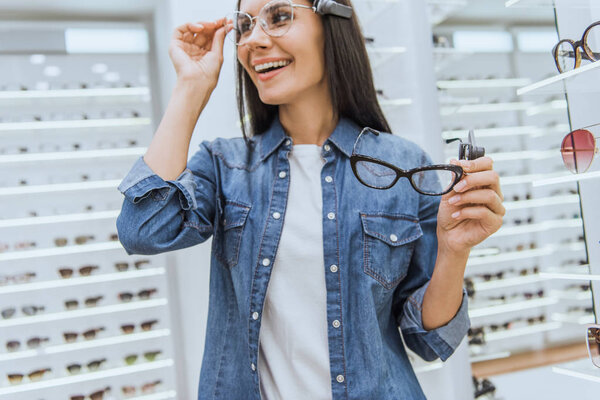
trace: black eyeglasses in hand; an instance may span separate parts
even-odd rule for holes
[[[394,186],[400,178],[407,178],[414,190],[421,194],[433,196],[440,196],[449,193],[460,180],[463,175],[463,169],[459,166],[447,164],[431,165],[415,168],[408,170],[404,170],[382,160],[364,155],[356,154],[356,145],[363,134],[370,132],[377,136],[381,133],[374,129],[366,127],[360,133],[354,145],[353,152],[350,159],[352,169],[357,179],[364,185],[371,188],[383,190],[388,189]]]

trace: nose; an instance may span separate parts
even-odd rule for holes
[[[260,28],[259,26],[261,21],[257,19],[249,35],[243,43],[243,44],[251,48],[260,47],[267,47],[270,41],[270,36],[266,34],[261,24]]]

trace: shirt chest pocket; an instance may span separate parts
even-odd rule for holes
[[[405,215],[391,214],[374,214],[360,213],[363,232],[364,258],[364,273],[373,278],[386,289],[393,289],[406,276],[415,245],[415,241],[423,235],[420,225],[417,220]]]
[[[227,268],[232,268],[238,263],[242,234],[251,206],[227,200],[223,209],[223,213],[218,230],[221,232],[215,237],[215,255]]]

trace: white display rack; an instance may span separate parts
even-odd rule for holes
[[[6,219],[4,220],[0,219],[0,228],[19,227],[66,223],[77,222],[86,222],[98,220],[112,219],[116,219],[120,212],[120,210],[111,210],[107,211],[103,211],[71,214],[47,216],[20,218]]]
[[[522,226],[502,226],[494,235],[494,237],[510,236],[514,235],[530,233],[546,232],[557,229],[573,228],[577,228],[581,229],[583,226],[583,220],[579,218],[575,219],[566,219],[548,220],[534,224],[526,224]],[[564,203],[553,203],[556,204],[566,204]]]
[[[106,149],[100,150],[56,152],[25,154],[4,155],[0,156],[0,164],[22,163],[35,162],[62,161],[69,160],[83,160],[108,158],[131,157],[139,157],[146,153],[146,147],[136,147],[134,148]]]
[[[537,299],[512,302],[504,304],[494,305],[485,307],[471,308],[469,310],[469,318],[478,318],[517,311],[549,306],[558,303],[559,299],[552,297],[545,297]]]
[[[551,278],[543,276],[539,274],[532,274],[534,275],[522,276],[493,280],[486,282],[475,282],[474,285],[475,290],[477,293],[485,291],[518,286],[525,285],[542,282]]]
[[[544,178],[540,177],[537,179],[532,180],[532,186],[537,187],[553,185],[571,182],[574,182],[591,179],[595,179],[600,177],[600,171],[593,171],[577,174],[560,174],[559,176],[553,177]]]
[[[503,206],[504,206],[506,210],[514,210],[534,208],[549,206],[561,205],[570,204],[579,204],[579,195],[563,195],[565,196],[544,197],[535,199],[514,201],[507,201],[503,202]],[[571,227],[570,223],[580,225],[580,222],[571,221],[566,225]],[[549,221],[547,222],[553,223],[553,221]]]
[[[523,7],[527,8],[536,7],[555,7],[556,3],[556,0],[505,0],[505,7]],[[588,0],[568,0],[568,3],[564,2],[560,4],[566,4],[569,8],[586,8],[584,9],[594,8],[594,5]]]
[[[11,187],[0,188],[0,196],[15,196],[33,194],[53,193],[64,192],[89,190],[106,189],[115,189],[120,184],[121,180],[100,180],[98,181],[92,181],[56,184],[38,185],[31,185]]]
[[[3,123],[0,123],[0,135],[22,131],[42,130],[84,129],[97,128],[110,128],[133,127],[147,127],[151,125],[151,119],[147,118],[117,118],[115,119],[102,119],[80,120],[48,121]]]
[[[552,320],[560,322],[566,324],[583,325],[595,323],[595,319],[593,315],[589,314],[585,314],[575,315],[563,313],[553,313],[551,316]]]
[[[571,362],[554,365],[552,368],[552,371],[559,374],[565,375],[590,381],[600,383],[600,368],[594,366],[589,358],[584,358],[579,360]]]
[[[12,91],[0,91],[0,100],[41,99],[51,99],[53,100],[65,98],[85,98],[116,97],[143,96],[150,96],[150,91],[148,87],[132,87],[130,88],[101,88],[79,89],[47,90]]]
[[[486,342],[493,342],[502,340],[513,339],[519,337],[555,330],[561,328],[562,324],[559,322],[549,322],[545,323],[535,324],[534,325],[516,328],[513,328],[496,332],[490,332],[485,334],[485,338]]]
[[[600,63],[596,62],[592,62],[594,63],[586,64],[580,67],[534,83],[517,89],[517,95],[522,96],[520,95],[531,94],[537,92],[542,92],[543,94],[552,93],[565,93],[564,82],[572,79],[600,67]]]
[[[505,79],[487,79],[479,80],[475,79],[469,80],[441,80],[437,81],[437,86],[439,89],[450,90],[496,89],[517,88],[527,85],[531,83],[531,79],[525,78],[510,78]]]

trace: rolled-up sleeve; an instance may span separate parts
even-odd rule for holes
[[[174,180],[165,181],[151,170],[142,157],[137,160],[118,188],[125,198],[117,222],[118,237],[128,254],[154,254],[189,247],[207,240],[213,233],[217,196],[217,189],[214,162],[210,148],[211,142],[203,141],[199,149],[189,161],[186,169]]]
[[[433,273],[437,256],[437,213],[439,208],[440,198],[431,196],[421,196],[419,211],[419,221],[423,234],[416,242],[406,278],[399,285],[394,293],[392,310],[407,346],[426,361],[432,361],[439,358],[444,361],[451,356],[466,335],[470,326],[470,321],[468,315],[468,297],[464,288],[462,302],[455,316],[445,325],[429,331],[423,327],[422,318],[422,311],[423,299]],[[438,185],[437,181],[431,184]]]

